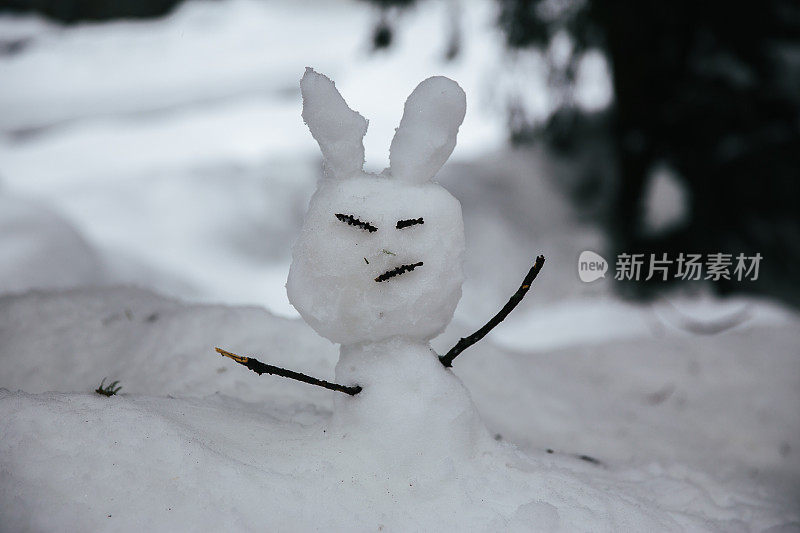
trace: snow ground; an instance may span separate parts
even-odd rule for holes
[[[194,526],[209,530],[305,530],[319,527],[400,530],[674,530],[759,531],[776,526],[796,529],[799,462],[796,406],[800,397],[796,318],[785,314],[786,324],[745,325],[712,338],[686,337],[669,330],[630,341],[591,343],[548,352],[508,352],[486,341],[459,357],[454,370],[468,387],[489,429],[500,439],[495,448],[469,461],[459,461],[455,442],[450,476],[433,478],[412,459],[376,466],[367,459],[380,451],[359,448],[357,426],[347,435],[327,435],[333,393],[275,377],[259,376],[212,353],[215,344],[330,379],[337,349],[299,321],[276,317],[260,309],[181,304],[139,289],[86,289],[61,292],[38,292],[0,298],[0,411],[2,415],[0,513],[8,530],[32,529],[175,530]],[[108,399],[89,392],[106,375],[122,381],[122,394]],[[439,343],[447,343],[462,326],[457,324]]]
[[[371,14],[360,2],[191,1],[163,20],[59,27],[32,17],[0,17],[0,39],[22,39],[22,52],[0,57],[0,295],[0,422],[0,530],[313,529],[320,524],[388,529],[655,530],[798,531],[800,494],[800,377],[798,316],[768,301],[675,295],[647,306],[622,302],[610,294],[605,281],[581,284],[574,269],[581,250],[604,251],[604,237],[565,200],[559,186],[573,170],[541,151],[506,149],[502,94],[528,87],[529,107],[545,114],[549,106],[535,56],[504,57],[487,1],[463,2],[464,48],[461,58],[446,64],[440,29],[448,9],[446,2],[427,1],[404,16],[395,47],[387,53],[367,53]],[[457,79],[468,94],[468,113],[452,160],[441,170],[439,181],[462,202],[467,236],[467,280],[454,324],[433,344],[441,352],[485,321],[512,294],[537,252],[549,259],[532,292],[504,324],[458,359],[454,372],[464,381],[490,431],[522,452],[500,445],[472,464],[455,464],[453,479],[428,479],[415,463],[390,464],[390,480],[361,464],[364,450],[322,434],[331,413],[331,393],[273,377],[257,376],[211,352],[215,345],[323,377],[332,377],[337,350],[298,320],[284,293],[289,253],[320,171],[318,148],[300,119],[299,79],[308,64],[332,76],[350,104],[371,121],[366,143],[368,168],[382,169],[406,96],[421,79],[438,73]],[[743,323],[714,335],[691,333],[697,324],[713,324],[735,314]],[[122,395],[106,399],[91,392],[105,376],[122,381]],[[601,461],[598,465],[577,458],[582,453]]]

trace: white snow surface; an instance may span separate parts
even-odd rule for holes
[[[415,365],[384,364],[389,360],[356,353],[342,356],[340,366],[358,361],[376,365],[369,373],[396,384],[390,394],[411,408],[401,430],[391,425],[391,407],[383,419],[359,411],[359,399],[270,376],[259,376],[212,352],[214,344],[330,379],[334,374],[335,348],[300,321],[275,317],[260,309],[182,304],[141,290],[120,287],[0,297],[0,451],[0,513],[3,530],[236,530],[333,530],[692,531],[790,531],[797,527],[797,406],[799,380],[795,331],[773,325],[726,332],[712,342],[697,339],[683,345],[670,335],[541,354],[507,352],[485,342],[460,356],[455,367],[492,433],[457,418],[465,412],[460,401],[430,405],[428,394],[467,397],[461,382],[422,351],[410,356]],[[122,381],[121,394],[108,398],[90,392],[105,375]],[[453,437],[451,428],[429,425],[443,416],[452,417],[460,431],[473,426],[474,432]],[[332,401],[351,403],[345,418],[332,417]],[[768,343],[771,349],[755,358],[731,347],[757,348]],[[413,373],[396,380],[386,372],[400,368]],[[441,389],[440,377],[461,393]],[[585,453],[599,463],[579,459]]]

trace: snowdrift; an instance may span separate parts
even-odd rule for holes
[[[354,424],[346,434],[330,428],[333,392],[250,372],[213,354],[213,345],[220,345],[330,379],[337,350],[300,321],[278,318],[256,308],[186,305],[138,289],[116,288],[0,297],[0,435],[0,512],[4,530],[342,530],[685,530],[744,531],[796,524],[797,457],[780,443],[797,442],[798,366],[792,349],[797,339],[789,326],[761,326],[716,337],[713,349],[687,350],[674,336],[547,354],[513,354],[486,343],[460,359],[456,371],[471,391],[489,429],[503,432],[477,455],[465,442],[453,442],[451,455],[428,454],[421,434],[379,450],[364,447],[370,428]],[[756,344],[768,336],[775,352],[747,358],[727,353],[723,346]],[[122,381],[122,394],[108,398],[90,392],[105,375]],[[642,393],[664,381],[673,382],[673,392]]]

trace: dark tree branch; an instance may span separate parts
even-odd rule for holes
[[[321,380],[301,373],[266,364],[252,358],[237,355],[217,347],[215,350],[223,356],[231,359],[245,366],[260,375],[264,373],[280,376],[300,381],[305,383],[322,387],[331,390],[342,392],[351,395],[357,395],[363,388],[359,386],[346,386]]]
[[[544,256],[540,255],[525,277],[520,287],[498,313],[481,328],[467,337],[461,338],[455,346],[446,354],[438,358],[445,367],[450,368],[454,359],[462,352],[479,341],[495,327],[507,317],[510,313],[522,300],[544,264],[545,260]]]

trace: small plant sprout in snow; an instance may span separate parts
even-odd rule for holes
[[[108,378],[103,378],[99,387],[94,391],[97,393],[109,397],[117,394],[122,387],[118,385],[120,380],[115,380],[108,385],[104,387],[105,379]]]
[[[540,255],[519,289],[500,312],[478,331],[462,339],[449,353],[438,357],[428,343],[450,323],[460,296],[463,278],[464,234],[460,202],[432,179],[455,149],[457,134],[466,112],[466,95],[456,82],[442,76],[430,77],[419,84],[406,101],[403,116],[390,147],[389,166],[379,174],[365,173],[363,140],[369,122],[349,107],[331,80],[309,68],[300,82],[303,101],[302,117],[322,150],[325,173],[312,197],[301,233],[293,248],[293,258],[286,286],[289,300],[307,323],[321,335],[342,346],[334,384],[218,349],[219,353],[255,371],[275,374],[361,397],[380,386],[388,392],[402,385],[419,388],[422,373],[429,372],[431,396],[450,389],[462,397],[461,384],[447,371],[456,356],[483,337],[506,317],[524,296],[545,261]],[[464,405],[472,405],[463,393]],[[425,370],[433,361],[434,369]]]

